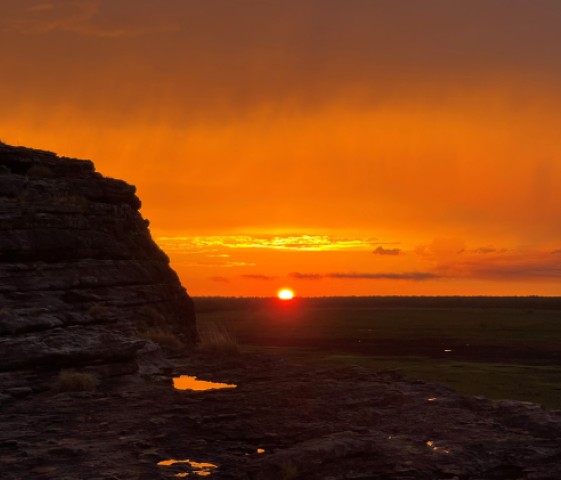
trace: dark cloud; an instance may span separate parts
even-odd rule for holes
[[[153,22],[130,14],[124,17],[114,5],[105,3],[101,0],[59,0],[55,3],[39,3],[27,0],[5,0],[7,4],[4,8],[3,17],[0,21],[0,31],[16,34],[31,35],[39,35],[60,32],[97,37],[115,38],[120,37],[135,37],[148,34],[175,31],[179,30],[178,25],[170,22],[162,23],[157,21]]]
[[[378,255],[382,255],[393,256],[400,255],[401,251],[401,250],[397,248],[389,249],[384,248],[384,247],[379,246],[371,253]]]
[[[413,281],[430,280],[440,278],[440,276],[436,274],[428,272],[407,272],[403,273],[334,273],[328,274],[329,278],[344,279],[369,279],[376,280],[380,279],[395,280],[415,280]]]
[[[321,280],[325,276],[320,274],[308,273],[293,272],[289,274],[290,277],[299,280]]]
[[[428,272],[415,272],[393,273],[357,273],[353,272],[349,273],[329,273],[325,274],[305,273],[294,272],[289,275],[293,278],[305,280],[320,280],[325,278],[336,279],[365,280],[405,280],[420,281],[437,279],[441,277],[440,275]]]
[[[268,281],[272,281],[278,278],[277,276],[272,276],[261,274],[245,274],[240,276],[243,278],[253,280]]]
[[[142,99],[147,112],[156,116],[163,107],[168,118],[173,114],[182,119],[198,118],[202,115],[235,114],[267,102],[284,106],[287,100],[305,106],[326,104],[335,99],[368,107],[403,100],[408,94],[423,98],[429,93],[437,98],[463,83],[466,88],[496,80],[502,74],[527,82],[527,72],[540,73],[534,82],[549,82],[558,88],[561,3],[556,1],[472,0],[463,2],[386,0],[300,0],[296,2],[278,2],[217,0],[205,2],[134,0],[58,0],[44,3],[26,0],[3,0],[0,21],[0,45],[10,45],[3,53],[3,87],[10,99],[15,93],[59,105],[62,98],[82,112],[85,107],[119,109],[126,98]],[[28,80],[41,70],[40,83]],[[55,96],[38,95],[45,89],[52,89]]]
[[[213,276],[209,278],[214,282],[221,283],[230,283],[230,281],[227,277],[221,276]]]
[[[501,248],[503,249],[498,249],[494,247],[480,247],[472,250],[468,250],[464,251],[467,253],[482,254],[484,254],[482,255],[495,253],[499,254],[506,253],[508,249]]]
[[[496,255],[487,254],[482,258],[476,255],[464,256],[456,261],[440,261],[434,268],[440,274],[449,278],[469,278],[499,281],[543,281],[557,280],[561,279],[561,259],[557,255],[551,256],[557,251],[529,251],[525,249],[513,249],[508,251],[498,250]]]

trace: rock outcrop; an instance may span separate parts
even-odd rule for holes
[[[95,171],[93,162],[59,157],[53,153],[20,147],[12,147],[0,143],[0,372],[25,369],[97,366],[108,374],[124,369],[128,371],[147,365],[157,356],[159,349],[149,340],[156,335],[179,339],[186,345],[194,344],[197,336],[192,302],[169,264],[169,260],[151,238],[147,223],[138,212],[141,204],[135,193],[135,187],[119,180],[104,177]]]
[[[171,383],[123,382],[124,376],[102,382],[96,391],[52,395],[46,391],[21,398],[0,408],[0,468],[2,479],[67,480],[145,480],[207,477],[212,480],[523,480],[559,480],[561,476],[561,411],[546,410],[531,402],[497,401],[459,395],[445,386],[406,379],[394,371],[374,371],[358,367],[295,365],[271,356],[245,354],[225,360],[213,354],[194,353],[176,363],[177,374],[195,375],[204,380],[237,384],[237,388],[205,391],[173,390]],[[35,378],[36,382],[48,382],[49,378]]]

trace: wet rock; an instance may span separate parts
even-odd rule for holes
[[[26,478],[36,468],[49,468],[42,478],[102,478],[117,476],[123,480],[175,478],[177,473],[192,473],[190,466],[180,463],[165,467],[157,465],[162,460],[179,459],[218,465],[208,477],[212,479],[285,479],[327,480],[359,479],[382,480],[408,479],[515,480],[556,480],[561,478],[561,413],[524,402],[499,402],[459,395],[444,386],[409,380],[401,376],[390,381],[386,374],[364,369],[358,379],[354,369],[293,365],[263,356],[241,355],[234,366],[204,354],[194,353],[185,358],[173,360],[173,372],[235,382],[239,388],[204,392],[174,391],[171,381],[157,382],[134,375],[136,383],[125,382],[125,375],[100,384],[99,391],[54,395],[50,392],[41,392],[7,403],[0,411],[0,464],[10,466],[1,472],[7,480]]]

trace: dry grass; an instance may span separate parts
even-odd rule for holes
[[[136,328],[138,337],[142,339],[150,341],[164,347],[175,349],[181,349],[185,346],[178,336],[172,332],[168,324],[164,315],[154,308],[150,306],[144,306],[137,310]]]
[[[182,341],[173,333],[158,327],[149,327],[144,329],[136,331],[139,338],[150,341],[157,344],[161,346],[167,347],[175,349],[180,349],[184,347]]]
[[[61,370],[52,388],[56,392],[69,392],[92,391],[96,388],[99,382],[96,377],[90,374],[79,372],[75,370]]]
[[[197,348],[201,351],[217,353],[234,354],[239,353],[239,346],[235,336],[228,326],[222,323],[208,322],[203,325],[199,326],[200,342]]]

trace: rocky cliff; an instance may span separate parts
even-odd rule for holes
[[[169,260],[151,238],[146,220],[139,214],[140,203],[134,187],[120,180],[107,178],[96,172],[92,162],[59,157],[50,152],[0,144],[0,371],[23,369],[106,366],[106,372],[134,369],[159,352],[150,340],[157,337],[181,341],[187,345],[194,344],[197,336],[192,302],[169,264]]]

